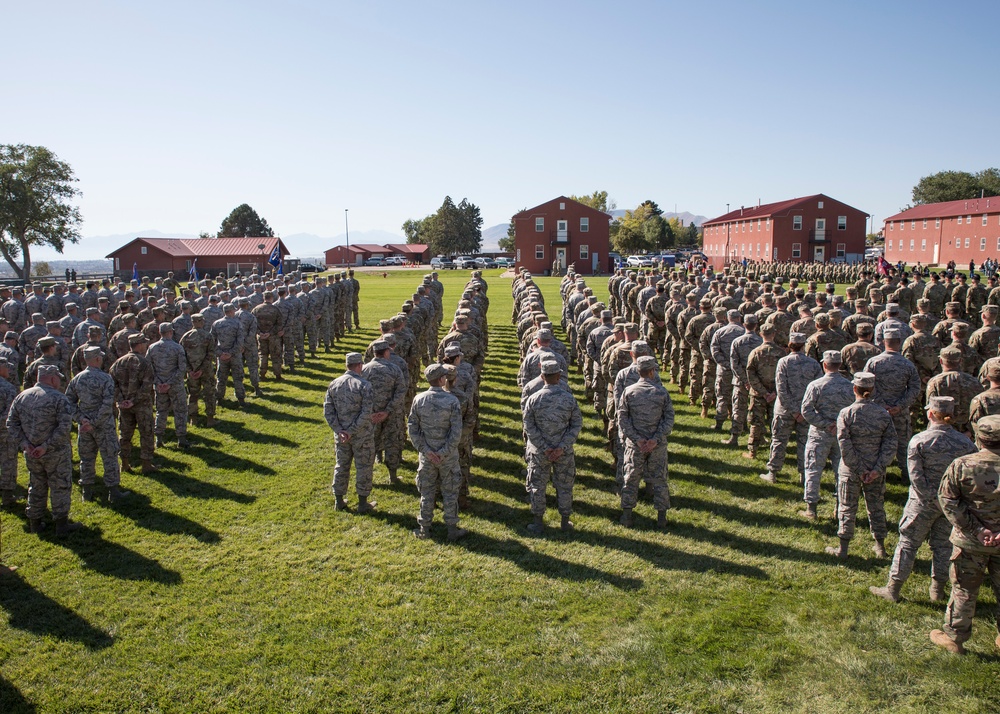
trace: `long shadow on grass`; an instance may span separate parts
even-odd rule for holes
[[[193,441],[187,452],[191,455],[203,461],[207,466],[247,472],[256,475],[274,475],[278,472],[273,469],[257,462],[227,453],[217,448],[208,448]]]
[[[299,448],[300,442],[291,440],[280,436],[272,432],[249,429],[242,423],[230,421],[224,421],[218,423],[217,431],[228,435],[237,441],[242,442],[260,444],[290,448]]]
[[[103,539],[101,529],[85,526],[66,539],[54,542],[72,551],[84,562],[85,567],[108,576],[128,580],[140,580],[151,581],[169,585],[178,585],[182,579],[180,573],[163,567],[158,561],[146,557],[115,542]]]
[[[22,693],[12,684],[0,676],[0,710],[8,714],[28,714],[36,711],[36,707],[26,699]]]
[[[9,613],[9,626],[40,636],[50,636],[60,640],[77,642],[92,650],[101,649],[111,646],[114,642],[109,634],[92,625],[79,615],[36,589],[16,573],[0,574],[0,605]],[[6,692],[0,688],[0,702],[6,697]],[[1,711],[10,711],[4,707],[0,707]]]
[[[189,535],[204,543],[217,543],[221,540],[219,534],[190,519],[153,507],[149,498],[145,495],[133,492],[126,503],[122,506],[115,509],[117,513],[132,520],[138,526],[148,530],[162,533],[168,535]]]
[[[169,489],[176,495],[180,497],[190,497],[214,500],[230,500],[243,504],[250,504],[256,501],[256,496],[239,493],[214,484],[189,477],[176,471],[171,464],[156,471],[145,474],[145,477],[156,481]]]

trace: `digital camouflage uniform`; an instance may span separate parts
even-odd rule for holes
[[[205,414],[210,420],[215,417],[217,405],[216,386],[216,340],[205,327],[195,327],[183,335],[180,342],[186,354],[188,401],[188,415],[191,420],[199,415],[198,401],[203,398],[205,404]],[[193,376],[195,372],[201,372],[197,377]]]
[[[243,326],[238,318],[234,315],[229,315],[215,322],[211,329],[211,333],[216,342],[217,373],[216,396],[219,403],[224,399],[230,375],[231,375],[237,400],[241,402],[245,399],[245,391],[243,367],[243,344],[245,339]],[[228,360],[223,356],[229,354]]]
[[[569,516],[572,510],[572,493],[575,477],[575,459],[573,447],[582,427],[582,416],[574,395],[559,384],[551,385],[546,384],[526,399],[523,411],[524,429],[527,435],[526,453],[531,510],[533,516],[543,515],[546,509],[546,488],[550,478],[556,491],[558,510],[561,516]],[[562,455],[556,461],[550,461],[546,456],[546,450],[563,449]]]
[[[750,387],[749,416],[750,429],[748,449],[751,453],[755,453],[766,444],[765,431],[773,423],[776,394],[775,378],[778,363],[787,354],[786,350],[775,342],[764,343],[750,352],[747,362],[747,377]]]
[[[376,357],[363,366],[362,377],[370,383],[372,390],[372,402],[371,413],[388,412],[387,418],[381,422],[372,426],[372,435],[373,447],[376,453],[384,452],[384,463],[393,475],[400,465],[403,434],[400,430],[401,423],[398,417],[401,414],[406,393],[406,379],[400,370],[388,359]]]
[[[796,433],[797,447],[797,468],[800,474],[804,474],[805,462],[805,448],[808,437],[809,425],[807,421],[796,419],[796,415],[801,414],[801,404],[807,385],[822,376],[822,369],[818,362],[801,352],[792,352],[778,362],[775,377],[775,385],[777,396],[775,400],[770,455],[767,465],[768,474],[776,475],[780,472],[785,460],[787,446],[793,429]]]
[[[270,364],[276,377],[280,379],[282,370],[282,338],[278,333],[282,331],[284,323],[284,317],[281,311],[271,302],[266,302],[253,308],[252,312],[257,320],[257,338],[260,362],[259,377],[266,376]]]
[[[891,417],[897,440],[897,448],[896,461],[900,467],[904,480],[906,476],[907,447],[912,429],[910,411],[911,405],[918,399],[921,389],[920,378],[914,365],[899,353],[886,352],[870,359],[866,365],[865,371],[875,374],[876,379],[873,400],[887,410],[893,407],[899,407],[899,413]]]
[[[118,411],[120,436],[119,443],[121,455],[127,461],[131,462],[133,432],[138,428],[140,437],[140,459],[147,462],[152,460],[154,451],[153,387],[154,383],[153,368],[146,357],[135,353],[129,353],[116,361],[108,371],[115,384],[115,399]],[[126,401],[133,401],[133,406],[126,409],[121,404]]]
[[[29,472],[28,500],[26,514],[29,520],[40,520],[45,513],[46,501],[50,501],[52,516],[56,519],[67,518],[70,512],[72,481],[72,451],[70,441],[71,416],[69,404],[63,393],[45,384],[38,384],[19,394],[13,401],[7,417],[8,438],[23,448],[44,446],[46,451],[39,459],[25,453],[26,466]]]
[[[841,452],[841,462],[837,482],[838,502],[837,512],[839,539],[848,540],[854,537],[856,516],[862,491],[868,513],[871,533],[877,542],[885,541],[887,526],[884,505],[885,483],[885,470],[891,462],[896,448],[896,435],[892,419],[884,408],[869,399],[860,399],[841,411],[838,420],[837,436]],[[880,475],[869,483],[863,483],[862,475],[874,470]]]
[[[732,373],[732,409],[731,435],[738,438],[746,428],[749,407],[750,391],[747,369],[748,360],[751,352],[758,347],[763,344],[763,340],[758,333],[749,331],[734,340],[730,353],[730,365]]]
[[[624,481],[621,494],[621,505],[623,509],[632,509],[636,506],[639,483],[643,479],[653,492],[654,508],[658,511],[664,511],[670,508],[669,488],[667,477],[668,450],[666,437],[672,432],[674,421],[674,410],[668,391],[656,381],[641,377],[638,382],[627,388],[622,396],[618,420],[624,443]],[[657,446],[648,453],[641,453],[638,444],[639,440],[656,440]]]
[[[162,339],[149,346],[147,358],[153,369],[155,394],[154,399],[156,411],[154,429],[156,435],[162,437],[166,429],[168,414],[173,411],[176,434],[179,440],[186,436],[188,416],[187,399],[184,386],[184,379],[187,367],[186,358],[183,347],[171,339]],[[169,385],[167,391],[160,392],[161,385]]]
[[[328,388],[324,404],[324,417],[336,436],[336,457],[332,487],[334,495],[344,497],[348,491],[351,463],[354,462],[356,474],[356,487],[358,496],[367,498],[372,489],[372,479],[375,451],[373,438],[374,432],[370,418],[373,406],[373,387],[367,380],[351,371],[347,371],[343,375],[332,381]],[[338,437],[341,431],[350,435],[349,441],[344,442]]]
[[[92,486],[96,481],[96,457],[100,454],[104,470],[104,481],[106,488],[120,485],[120,468],[118,460],[120,449],[114,415],[114,381],[112,377],[99,369],[89,367],[75,376],[67,385],[66,395],[70,408],[72,420],[79,425],[77,443],[80,462],[80,486]],[[86,422],[93,428],[86,432],[84,428]]]
[[[18,393],[16,387],[6,379],[0,379],[0,492],[13,492],[17,485],[18,467],[18,442],[10,438],[7,428],[7,417],[13,401]],[[16,373],[16,365],[9,365],[10,373]]]
[[[458,458],[458,445],[461,439],[462,427],[461,405],[458,398],[439,387],[431,387],[415,397],[408,419],[408,437],[419,455],[417,474],[417,486],[420,493],[420,508],[418,522],[422,528],[429,528],[432,522],[436,495],[440,489],[444,510],[444,522],[451,527],[458,524],[458,499],[461,476]],[[434,465],[427,456],[428,451],[436,453],[443,458],[440,464]]]
[[[851,405],[855,398],[852,383],[837,372],[832,374],[825,374],[807,386],[802,402],[801,413],[809,424],[808,435],[805,448],[804,501],[811,504],[818,504],[821,479],[827,460],[831,461],[835,477],[839,472],[841,455],[836,433],[837,420],[841,410]]]
[[[719,328],[712,337],[710,347],[711,355],[716,365],[715,393],[716,399],[716,408],[715,417],[718,422],[732,416],[732,409],[734,386],[734,373],[732,367],[731,356],[732,344],[746,333],[746,329],[740,324],[730,323]]]

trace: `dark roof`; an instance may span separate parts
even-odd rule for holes
[[[702,226],[708,226],[713,224],[752,219],[786,215],[790,210],[813,201],[824,200],[837,201],[823,194],[817,194],[808,196],[772,203],[740,208],[718,217],[704,222]]]
[[[942,218],[975,214],[1000,212],[1000,197],[986,197],[981,198],[924,204],[919,205],[886,218],[883,222],[889,222],[899,220],[920,220],[930,218]]]
[[[356,248],[362,251],[372,253],[380,253],[391,252],[383,246],[379,245],[371,244],[356,244],[351,248]]]
[[[111,258],[119,251],[138,241],[176,257],[192,258],[257,255],[261,252],[257,246],[264,243],[264,254],[270,254],[276,243],[280,245],[281,255],[287,255],[288,251],[279,238],[275,237],[213,238],[184,239],[176,238],[152,238],[138,237],[106,257]]]

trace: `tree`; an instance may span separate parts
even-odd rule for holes
[[[424,219],[423,235],[433,254],[448,255],[478,252],[481,246],[482,238],[481,228],[483,221],[478,207],[464,198],[457,206],[450,196],[446,196],[441,206],[435,214]]]
[[[77,180],[71,167],[46,147],[23,145],[0,145],[0,252],[19,278],[26,279],[31,276],[30,246],[47,245],[62,253],[66,243],[77,243],[81,238],[79,229],[82,219],[78,208],[70,203],[80,192],[74,185]]]
[[[948,170],[922,177],[912,191],[913,205],[978,198],[983,195],[988,196],[1000,196],[1000,169],[988,168],[975,174],[964,171]]]
[[[506,236],[502,238],[498,241],[498,246],[502,252],[513,252],[516,250],[515,243],[515,227],[514,216],[512,216],[508,228]],[[525,211],[527,208],[523,208],[518,213]]]
[[[39,262],[34,264],[32,271],[35,277],[49,276],[53,273],[48,262],[44,261]]]
[[[608,199],[608,191],[596,191],[589,196],[579,196],[571,195],[569,199],[579,202],[603,212],[609,213],[617,208],[617,202],[613,199]]]
[[[625,216],[612,223],[613,234],[611,242],[615,251],[621,254],[640,253],[655,249],[659,245],[646,233],[646,224],[649,217],[646,205],[641,205],[633,211],[627,209]]]
[[[259,216],[255,210],[247,204],[242,204],[237,207],[223,220],[217,235],[218,238],[229,237],[273,237],[274,233],[266,220]]]
[[[432,219],[432,216],[428,216],[422,219],[408,219],[402,224],[401,228],[405,235],[407,244],[411,244],[426,243],[426,234],[428,226],[428,222]]]

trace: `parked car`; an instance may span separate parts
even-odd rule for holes
[[[474,259],[470,257],[466,256],[459,256],[454,259],[455,266],[459,269],[472,269],[476,267],[476,263]]]
[[[367,266],[381,267],[385,265],[384,260],[380,257],[373,257],[364,261],[364,265]]]
[[[656,256],[656,260],[660,263],[661,267],[669,267],[673,268],[676,264],[676,257],[672,254],[663,254]]]
[[[325,271],[325,266],[309,263],[300,263],[299,267],[298,269],[300,273],[319,273]]]
[[[456,269],[456,265],[450,258],[442,256],[438,256],[431,259],[430,264],[432,268],[439,269]]]
[[[627,265],[630,267],[649,268],[653,267],[653,260],[648,255],[632,255],[627,260]]]
[[[497,267],[497,263],[494,259],[487,257],[477,257],[474,262],[478,268],[483,269],[493,269]]]
[[[514,260],[504,257],[496,258],[496,267],[501,268],[511,268],[514,264]]]
[[[400,266],[404,265],[405,260],[404,262],[403,258],[397,256],[393,256],[388,258],[383,262],[387,266]]]

